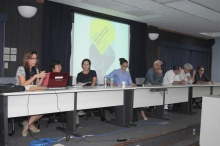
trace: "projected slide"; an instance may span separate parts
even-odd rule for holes
[[[74,24],[72,36],[72,74],[76,79],[77,74],[82,71],[81,64],[82,60],[86,58],[90,59],[92,64],[91,69],[95,70],[97,73],[99,83],[102,84],[104,75],[109,73],[115,69],[117,69],[120,67],[119,62],[119,58],[125,58],[129,61],[129,25],[111,21],[92,17],[84,15],[78,14],[74,14]]]

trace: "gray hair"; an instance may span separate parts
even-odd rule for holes
[[[193,68],[193,67],[190,63],[186,63],[185,65],[184,63],[184,69],[187,69],[192,70]]]

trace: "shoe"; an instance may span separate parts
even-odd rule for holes
[[[23,128],[22,133],[22,137],[26,137],[28,135],[28,131],[24,132],[24,130],[23,132],[25,125],[26,127],[27,121],[23,121],[22,124]]]
[[[36,133],[40,132],[40,129],[39,129],[32,125],[32,126],[29,127],[29,129],[31,132]],[[35,128],[30,128],[33,127]]]
[[[28,135],[28,131],[24,132],[22,130],[22,137],[26,137]]]
[[[80,111],[76,113],[78,114],[76,115],[81,116],[85,115],[85,112],[84,111]]]
[[[143,117],[143,118],[145,121],[149,119],[147,117]]]

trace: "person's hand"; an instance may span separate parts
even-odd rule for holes
[[[157,72],[155,73],[161,74],[164,72],[160,69],[154,70]]]
[[[196,72],[196,70],[193,70],[193,76],[195,76]]]
[[[132,83],[131,82],[131,86],[136,86],[136,84]]]
[[[184,85],[186,85],[186,82],[187,81],[183,80],[180,82]]]
[[[45,71],[42,71],[34,76],[36,76],[36,78],[45,78],[46,76],[46,75]]]

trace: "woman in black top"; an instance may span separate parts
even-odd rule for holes
[[[204,73],[205,70],[203,66],[199,66],[197,70],[197,72],[195,76],[194,83],[199,84],[213,84],[213,83],[209,77]]]
[[[96,84],[97,78],[96,71],[92,70],[90,70],[91,65],[91,61],[88,59],[84,59],[82,62],[81,67],[82,65],[83,70],[84,71],[82,71],[79,73],[78,73],[76,81],[78,82],[76,83],[88,83],[87,85],[95,86]]]

